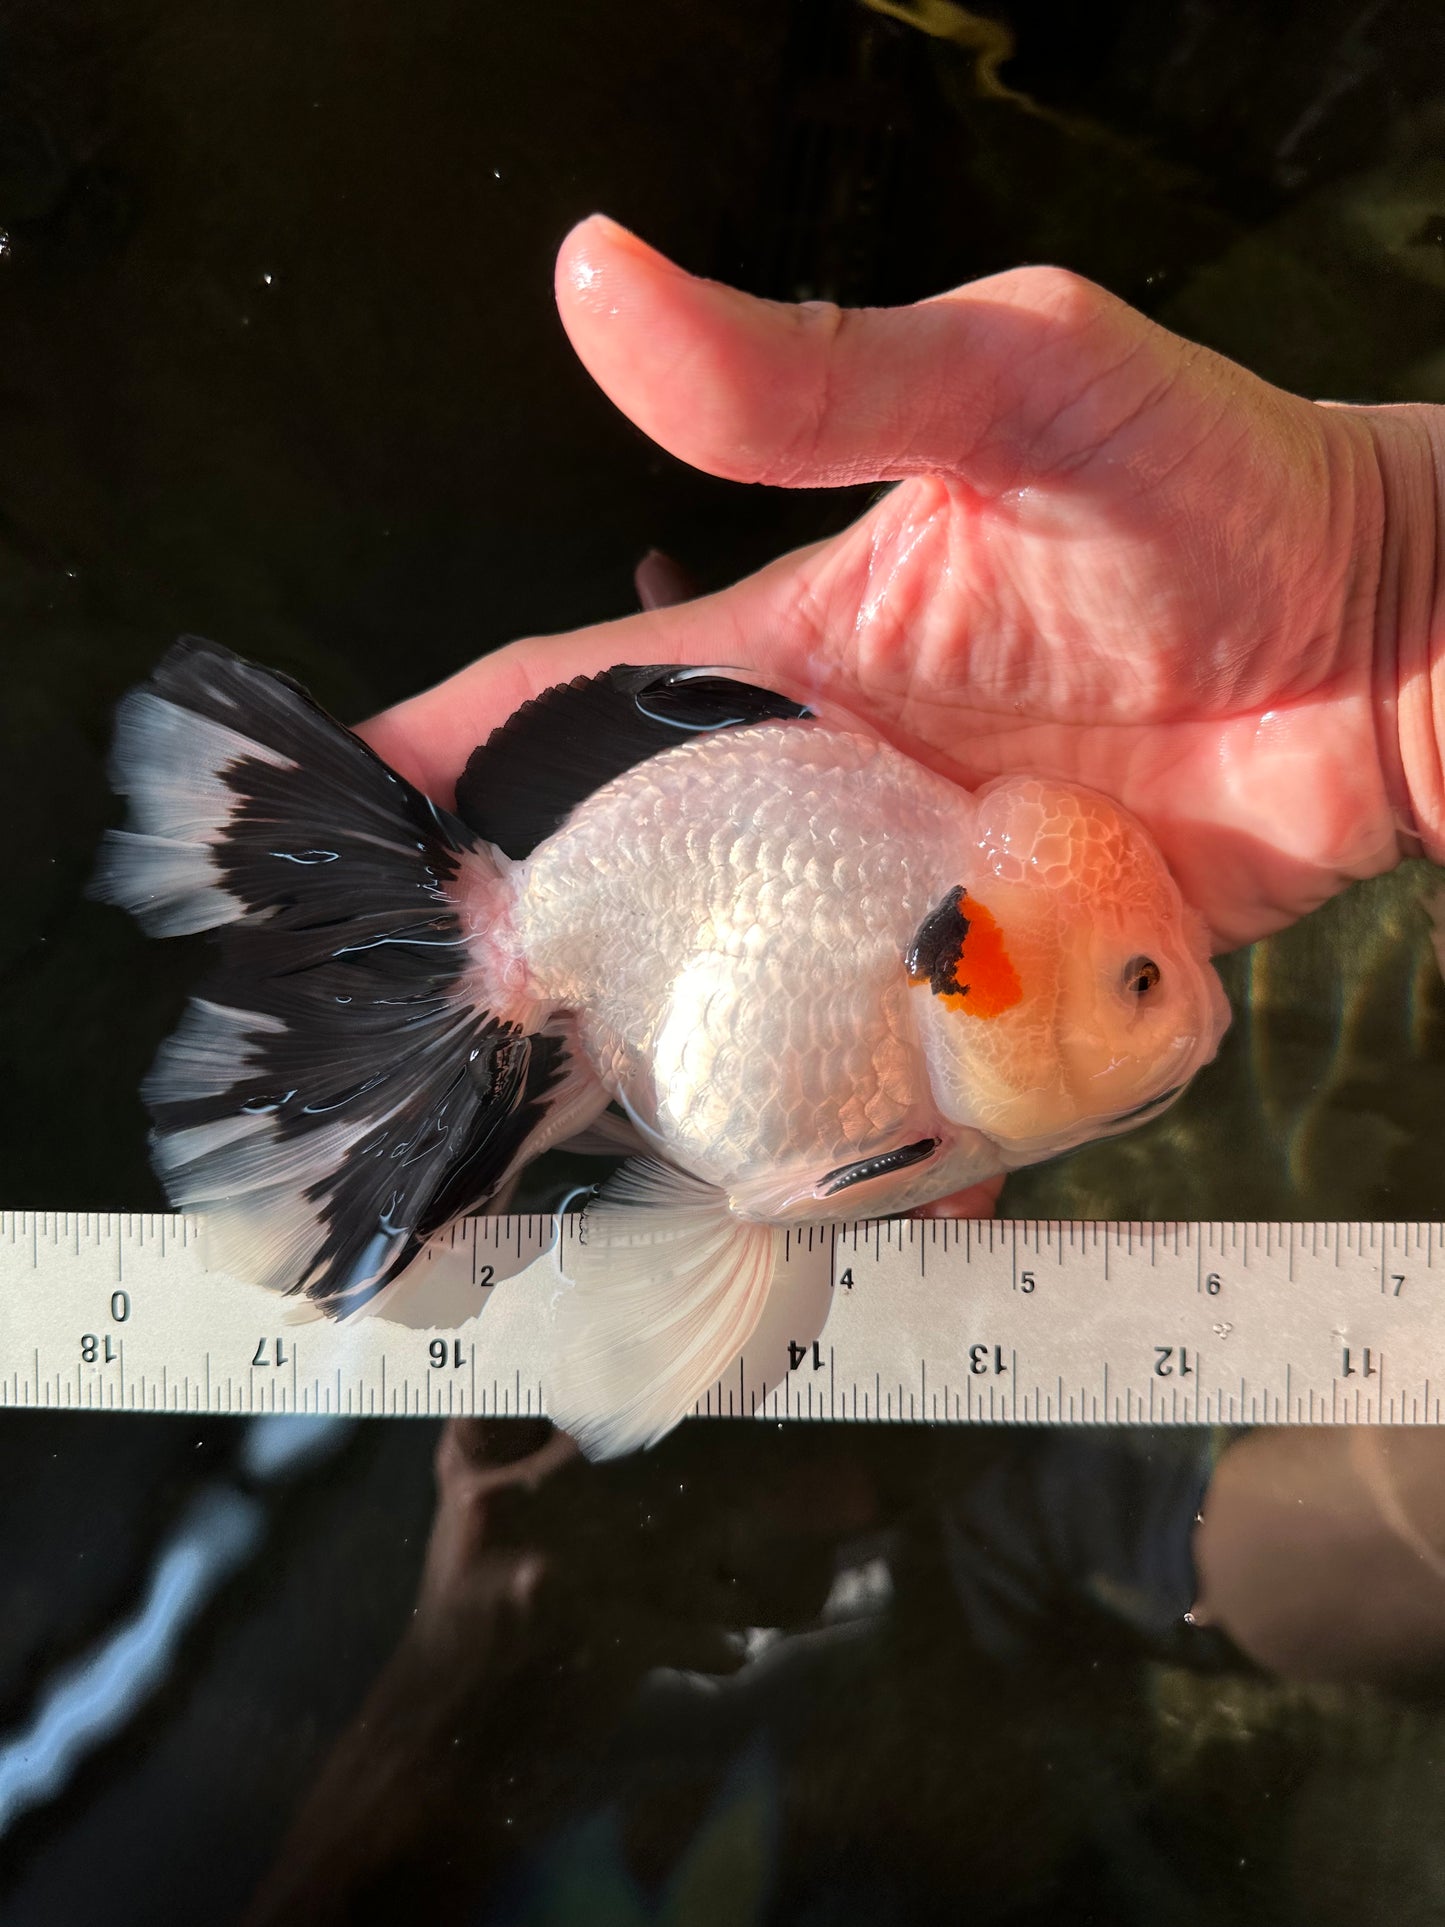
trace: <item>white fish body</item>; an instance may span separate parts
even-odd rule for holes
[[[668,1430],[741,1351],[768,1295],[774,1222],[900,1211],[1133,1122],[1168,1103],[1215,1049],[1228,1015],[1200,926],[1142,828],[1104,797],[1033,778],[1002,779],[971,795],[844,719],[828,721],[713,672],[617,671],[538,700],[478,752],[458,792],[465,825],[434,811],[349,737],[284,684],[205,645],[192,645],[135,703],[116,781],[136,797],[140,836],[120,832],[104,892],[159,928],[240,925],[229,941],[254,974],[245,1003],[202,1004],[152,1075],[158,1159],[176,1202],[236,1216],[236,1178],[246,1178],[236,1230],[256,1243],[255,1215],[270,1210],[282,1232],[262,1239],[265,1279],[344,1307],[379,1287],[444,1215],[485,1204],[523,1163],[619,1103],[656,1156],[604,1190],[574,1287],[561,1301],[554,1405],[592,1452],[622,1451]],[[530,771],[553,715],[580,766],[509,858],[492,818]],[[223,763],[177,802],[175,769],[152,769],[136,718],[168,745],[188,711]],[[354,851],[356,928],[342,944],[306,905],[309,887],[334,911]],[[644,1207],[651,1238],[611,1236],[609,1218]],[[405,813],[380,877],[377,824]],[[349,1042],[352,1090],[305,1090],[339,1076]]]
[[[823,1176],[880,1148],[940,1133],[902,961],[911,937],[957,871],[972,807],[967,796],[874,740],[822,726],[775,723],[700,738],[628,772],[599,793],[515,872],[510,934],[536,1001],[577,1012],[580,1043],[610,1097],[618,1099],[662,1155],[728,1193],[739,1215],[766,1220],[801,1214]],[[992,1170],[983,1142],[969,1132],[970,1151]]]
[[[506,930],[479,928],[478,944],[506,947],[534,1008],[577,1012],[578,1038],[608,1095],[620,1101],[664,1157],[727,1193],[739,1217],[772,1221],[814,1216],[829,1173],[930,1136],[948,1148],[921,1179],[912,1168],[870,1181],[869,1208],[899,1209],[1101,1133],[1113,1119],[1182,1084],[1214,1041],[1223,1009],[1198,930],[1144,833],[1105,799],[1026,778],[973,796],[870,736],[826,724],[773,723],[706,737],[647,762],[607,786],[512,874]],[[1017,940],[1031,955],[1017,1005],[996,1014],[948,1016],[947,1024],[975,1030],[979,1063],[1009,1083],[1007,1102],[975,1103],[975,1126],[946,1111],[930,1080],[926,1040],[930,987],[910,980],[906,961],[920,928],[954,887],[987,910],[1032,870],[1041,878],[1012,888],[1037,900]],[[1067,965],[1082,922],[1107,953],[1096,996],[1072,994]],[[1149,1011],[1126,983],[1128,964],[1139,956],[1168,961],[1171,988],[1154,987]],[[1077,1038],[1087,1075],[1071,1079],[1068,1047],[1056,1032],[1071,1019],[1094,1026],[1102,1067]],[[1009,1106],[1023,1114],[1032,1095],[1035,1131],[1001,1129]]]

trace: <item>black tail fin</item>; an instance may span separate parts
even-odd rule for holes
[[[292,683],[208,643],[186,638],[120,707],[111,779],[131,800],[131,827],[109,834],[94,894],[131,910],[153,935],[216,928],[223,964],[162,1050],[143,1088],[154,1119],[154,1161],[173,1204],[206,1213],[218,1262],[240,1275],[343,1311],[375,1294],[449,1216],[483,1202],[540,1136],[557,1137],[558,1111],[586,1110],[562,1030],[528,1036],[479,1009],[460,992],[470,957],[453,887],[463,864],[495,871],[496,855],[456,819],[430,803]]]

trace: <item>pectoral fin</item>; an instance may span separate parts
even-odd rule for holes
[[[958,1130],[947,1136],[919,1136],[894,1145],[885,1144],[863,1157],[829,1169],[775,1173],[735,1186],[730,1197],[734,1209],[748,1218],[768,1219],[781,1223],[900,1214],[995,1175],[1004,1168],[996,1148],[984,1135],[971,1130]]]
[[[814,1187],[814,1193],[820,1200],[830,1200],[850,1190],[878,1179],[887,1179],[932,1159],[941,1141],[935,1137],[927,1137],[881,1153],[837,1167],[823,1175]]]

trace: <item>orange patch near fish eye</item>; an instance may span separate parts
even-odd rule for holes
[[[959,886],[949,893],[919,927],[905,960],[910,983],[927,986],[949,1006],[981,1018],[994,1018],[1021,1002],[1023,987],[1008,952],[1002,930],[988,909]]]

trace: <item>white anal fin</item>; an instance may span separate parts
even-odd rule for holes
[[[725,1193],[668,1165],[645,1159],[623,1166],[585,1213],[581,1234],[568,1250],[564,1286],[556,1301],[548,1388],[550,1414],[592,1459],[611,1458],[654,1443],[691,1412],[697,1401],[741,1355],[761,1316],[773,1277],[777,1234],[770,1225],[742,1221],[731,1213]]]

